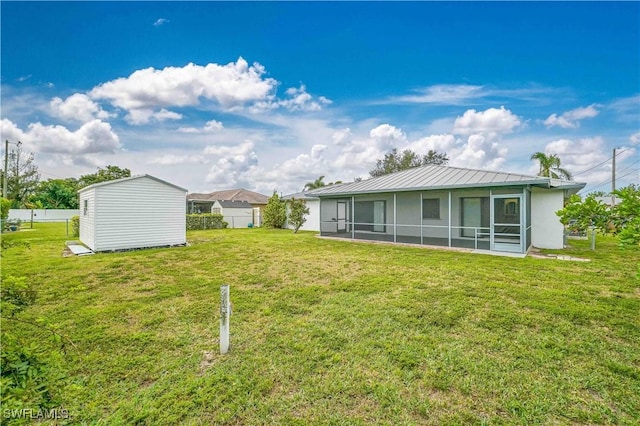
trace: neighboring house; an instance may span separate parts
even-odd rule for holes
[[[324,236],[468,248],[501,252],[526,253],[531,246],[554,249],[563,248],[563,226],[554,212],[563,208],[564,199],[583,188],[586,184],[543,177],[442,166],[424,166],[362,181],[314,190],[308,194],[320,198],[320,233]]]
[[[307,208],[309,208],[309,214],[305,215],[306,221],[299,230],[320,232],[320,199],[309,195],[309,192],[299,192],[301,193],[292,194],[282,197],[283,200],[289,200],[293,198],[298,199],[304,199],[306,203]],[[285,226],[289,229],[293,229],[293,226],[286,222]],[[289,214],[289,210],[287,207],[287,218]]]
[[[269,197],[258,193],[240,188],[242,189],[236,189],[212,192],[213,193],[196,193],[188,194],[187,199],[187,209],[189,213],[211,213],[215,201],[244,201],[250,203],[253,209],[252,223],[256,226],[260,226],[264,208],[268,201]]]
[[[252,205],[245,201],[215,200],[210,212],[224,215],[222,219],[228,223],[228,228],[247,228],[249,224],[253,224],[254,211]]]
[[[149,175],[140,175],[91,185],[79,190],[80,214],[80,241],[94,251],[109,251],[153,247],[180,245],[186,244],[185,202],[187,190]]]

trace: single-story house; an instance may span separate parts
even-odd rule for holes
[[[92,184],[79,190],[79,211],[80,241],[94,251],[110,251],[154,247],[181,245],[186,244],[186,189],[147,174]]]
[[[311,196],[308,191],[287,195],[282,197],[283,200],[300,199],[304,199],[306,203],[307,208],[309,208],[309,214],[306,215],[306,221],[299,230],[320,232],[320,199],[317,197]],[[293,229],[292,225],[286,222],[285,227],[289,229]],[[289,215],[289,211],[287,208],[287,216]]]
[[[215,201],[241,201],[248,202],[253,207],[252,220],[253,226],[260,226],[264,208],[268,201],[269,197],[258,193],[241,188],[239,189],[226,190],[207,193],[192,193],[187,195],[187,211],[190,213],[211,213]]]
[[[526,253],[531,246],[553,249],[562,249],[564,229],[555,212],[563,208],[564,200],[584,187],[584,183],[535,176],[443,166],[428,165],[356,182],[313,190],[308,194],[320,198],[320,232],[322,236],[468,248],[499,252]]]
[[[245,201],[215,200],[211,209],[211,213],[223,214],[223,220],[227,222],[229,228],[247,228],[251,223],[253,227],[254,210],[251,204]]]

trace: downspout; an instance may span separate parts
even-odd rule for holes
[[[452,201],[451,190],[449,190],[448,193],[448,246],[451,247],[452,245],[452,232],[451,225],[452,221],[451,216]]]

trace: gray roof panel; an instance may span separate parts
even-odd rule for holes
[[[422,190],[464,188],[514,185],[518,186],[531,185],[548,188],[552,187],[559,188],[582,188],[586,184],[572,181],[561,181],[544,177],[525,175],[503,172],[499,172],[443,166],[428,165],[414,168],[357,182],[349,183],[310,191],[310,195],[317,196],[349,195],[354,194]]]

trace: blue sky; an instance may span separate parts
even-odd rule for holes
[[[149,173],[197,192],[243,187],[266,193],[299,191],[306,182],[324,174],[326,182],[366,177],[377,159],[393,148],[425,152],[431,148],[449,154],[451,165],[532,174],[538,171],[529,156],[536,151],[556,152],[578,181],[588,182],[587,191],[610,189],[612,148],[617,148],[618,186],[640,180],[640,2],[587,2],[406,3],[156,2],[1,2],[2,139],[19,140],[34,153],[43,178],[78,176],[110,163],[131,169],[134,174]]]

